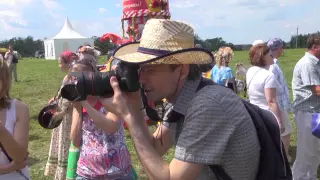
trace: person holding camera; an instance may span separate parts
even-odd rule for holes
[[[141,92],[126,92],[121,90],[116,77],[111,77],[110,82],[115,94],[110,98],[100,98],[103,105],[108,111],[115,114],[125,121],[134,144],[136,152],[146,172],[150,179],[180,179],[187,180],[196,179],[207,180],[217,179],[208,165],[220,165],[229,175],[233,179],[254,180],[258,171],[260,151],[260,145],[254,125],[240,98],[231,90],[218,85],[208,86],[201,88],[199,86],[204,80],[201,75],[198,64],[208,64],[213,62],[213,54],[209,51],[194,48],[194,31],[190,26],[182,22],[160,19],[149,19],[145,25],[140,43],[131,43],[120,46],[115,52],[114,56],[124,62],[140,64],[139,75],[139,81],[148,99],[152,101],[159,101],[164,98],[173,105],[163,118],[165,122],[160,125],[154,134],[151,134],[143,120],[143,114],[141,104]],[[172,161],[168,164],[161,158],[171,147],[175,147],[175,153]],[[174,118],[173,113],[180,114],[182,118]]]
[[[72,123],[70,135],[70,138],[74,146],[80,148],[80,155],[77,164],[77,175],[76,180],[95,180],[106,179],[129,180],[133,180],[134,176],[132,166],[130,155],[126,145],[123,124],[121,119],[112,113],[105,110],[97,97],[92,96],[88,96],[85,101],[74,102],[74,108],[72,116]],[[89,59],[81,59],[71,67],[71,72],[92,72],[96,71],[95,66],[92,66],[93,56]]]
[[[4,60],[0,60],[0,179],[11,180],[26,180],[30,179],[29,169],[27,166],[28,162],[28,158],[29,126],[29,110],[27,105],[20,101],[9,97],[9,93],[11,82],[11,77],[9,68]]]
[[[11,77],[12,77],[12,73],[13,73],[14,81],[17,82],[17,67],[18,59],[17,54],[15,54],[13,50],[12,45],[9,45],[8,49],[8,53],[7,51],[4,58],[7,62],[7,64],[10,70]]]

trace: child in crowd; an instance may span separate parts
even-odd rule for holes
[[[70,136],[72,142],[75,146],[80,148],[80,156],[77,165],[77,180],[103,180],[107,179],[126,180],[134,180],[130,155],[125,142],[123,123],[119,118],[110,112],[106,112],[99,100],[98,97],[88,96],[87,101],[75,102],[74,104],[74,108],[72,116],[72,124]],[[90,72],[97,71],[94,65],[95,61],[94,56],[88,57],[81,59],[71,67],[71,72],[85,71]]]

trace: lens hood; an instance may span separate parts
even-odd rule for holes
[[[48,129],[53,129],[57,127],[61,124],[62,118],[60,119],[53,118],[56,112],[58,107],[56,103],[54,103],[46,106],[42,109],[38,115],[38,122],[43,128]]]

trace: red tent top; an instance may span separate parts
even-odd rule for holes
[[[171,15],[169,11],[169,7],[168,0],[123,0],[123,12],[122,19],[125,20],[135,17],[155,16],[163,16],[166,18],[170,17]]]

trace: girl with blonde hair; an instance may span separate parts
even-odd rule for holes
[[[9,93],[11,85],[11,76],[9,68],[4,60],[0,60],[0,133],[0,179],[13,180],[26,180],[30,179],[30,174],[27,165],[29,134],[29,110],[28,106],[19,100],[10,98]]]
[[[215,55],[214,54],[215,58],[216,64],[212,69],[210,73],[210,76],[212,80],[218,84],[225,85],[227,80],[233,78],[232,70],[229,66],[229,62],[232,60],[233,56],[233,50],[229,47],[221,47]]]

